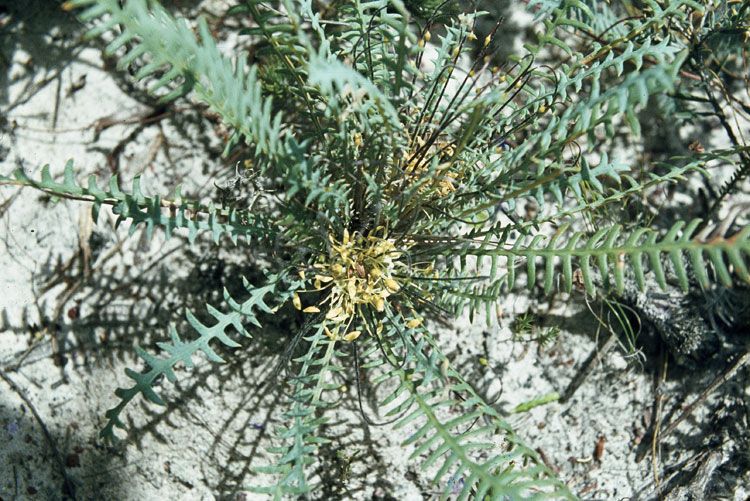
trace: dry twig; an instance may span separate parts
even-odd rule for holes
[[[55,460],[58,466],[63,479],[64,487],[63,485],[65,495],[71,499],[75,499],[75,487],[71,479],[67,474],[65,467],[65,463],[55,441],[41,417],[36,409],[21,387],[17,385],[14,381],[7,376],[5,372],[0,369],[0,377],[24,402],[29,409],[40,426],[47,442],[52,450]]]

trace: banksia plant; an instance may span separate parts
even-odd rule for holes
[[[669,103],[696,84],[691,66],[710,49],[695,41],[747,26],[749,9],[734,2],[646,1],[621,13],[607,3],[576,0],[533,0],[527,4],[539,23],[538,39],[510,61],[496,63],[492,50],[493,33],[478,37],[473,29],[480,13],[458,13],[456,4],[377,0],[325,3],[297,0],[240,2],[228,13],[252,24],[239,34],[264,49],[251,65],[246,54],[230,55],[220,52],[204,19],[195,26],[174,18],[154,0],[72,0],[64,5],[91,26],[89,37],[105,37],[107,53],[165,102],[184,96],[208,105],[230,131],[225,153],[243,152],[258,181],[275,196],[254,207],[203,206],[176,193],[170,197],[144,196],[138,178],[129,190],[113,178],[105,187],[93,178],[81,185],[71,162],[59,181],[45,167],[39,179],[19,171],[2,180],[93,204],[95,212],[108,205],[125,222],[167,232],[209,233],[217,245],[231,245],[246,255],[264,255],[265,282],[246,283],[243,298],[226,293],[223,307],[207,306],[212,323],[187,313],[191,333],[170,329],[157,354],[138,349],[144,367],[126,372],[131,383],[115,391],[118,403],[107,412],[102,437],[115,440],[124,408],[139,395],[156,404],[165,404],[153,385],[161,375],[175,382],[179,366],[191,367],[199,351],[212,362],[221,362],[216,346],[242,349],[264,335],[263,321],[283,308],[298,312],[300,321],[286,360],[292,390],[280,427],[272,432],[276,462],[257,471],[275,476],[276,483],[251,487],[276,499],[309,495],[316,485],[313,466],[333,399],[328,397],[339,374],[352,372],[359,388],[362,372],[388,390],[380,396],[379,419],[401,433],[413,460],[423,466],[443,493],[463,499],[574,498],[567,488],[449,362],[430,323],[468,313],[493,323],[498,301],[517,290],[520,282],[547,292],[579,290],[589,295],[675,283],[685,290],[749,280],[750,227],[716,230],[712,221],[696,219],[652,227],[621,219],[613,225],[611,213],[657,189],[706,172],[715,165],[738,165],[729,193],[747,172],[748,149],[743,144],[666,159],[644,167],[614,155],[617,134],[639,141],[641,110],[656,98]],[[748,50],[748,38],[739,37],[735,45],[720,46],[725,56]],[[521,216],[516,208],[534,203],[539,209]]]

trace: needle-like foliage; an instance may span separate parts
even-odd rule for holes
[[[315,488],[316,447],[328,440],[320,433],[335,399],[325,397],[340,374],[368,372],[376,383],[392,383],[380,402],[381,410],[444,495],[466,499],[573,498],[567,488],[450,364],[430,326],[430,318],[483,310],[490,322],[497,302],[514,291],[521,273],[531,289],[541,285],[544,292],[617,293],[630,281],[642,289],[652,282],[663,288],[672,280],[685,290],[749,280],[750,228],[715,227],[710,220],[673,221],[652,226],[610,215],[654,191],[719,165],[738,164],[733,181],[719,194],[722,199],[748,171],[748,148],[734,135],[731,147],[641,164],[616,153],[615,139],[639,140],[642,109],[656,100],[686,112],[696,79],[710,97],[694,102],[717,102],[711,76],[729,64],[727,54],[748,50],[748,36],[723,44],[726,32],[747,27],[750,7],[692,0],[628,2],[619,10],[608,2],[576,0],[533,0],[527,5],[539,23],[538,39],[510,61],[493,67],[492,38],[474,34],[477,13],[458,14],[458,3],[385,0],[335,2],[242,0],[228,12],[247,25],[239,35],[254,48],[253,55],[221,53],[202,18],[195,26],[172,17],[156,0],[72,0],[65,5],[92,26],[89,35],[108,39],[106,52],[150,82],[149,91],[167,101],[185,96],[209,106],[233,132],[226,151],[246,142],[258,175],[277,190],[274,202],[252,210],[199,207],[175,195],[173,202],[142,195],[138,183],[126,194],[114,179],[107,190],[78,184],[71,163],[58,183],[45,168],[39,181],[21,172],[1,182],[31,186],[54,195],[112,206],[121,219],[172,232],[185,227],[192,241],[200,230],[229,237],[246,253],[271,248],[267,283],[246,285],[248,298],[241,301],[226,294],[227,314],[209,306],[214,322],[208,325],[187,314],[195,335],[172,333],[160,356],[137,352],[147,365],[142,372],[127,371],[134,385],[116,390],[119,403],[108,412],[104,435],[111,437],[125,406],[139,393],[158,405],[164,402],[151,387],[160,374],[174,382],[176,365],[190,366],[196,353],[221,361],[211,343],[237,348],[240,336],[263,336],[260,320],[289,302],[306,319],[289,352],[305,353],[289,362],[291,394],[282,427],[275,432],[276,463],[255,471],[276,474],[276,484],[254,488],[275,498],[307,495]],[[521,206],[538,208],[522,215]]]

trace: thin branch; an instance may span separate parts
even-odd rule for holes
[[[64,492],[70,499],[76,499],[75,492],[75,487],[71,479],[67,474],[65,467],[65,463],[55,441],[41,417],[31,401],[27,396],[22,388],[16,384],[13,380],[8,377],[4,371],[0,368],[0,379],[6,382],[11,389],[21,398],[29,409],[40,426],[47,442],[52,450],[55,460],[58,466],[64,482]]]

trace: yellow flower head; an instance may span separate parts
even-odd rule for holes
[[[316,288],[323,291],[328,290],[328,294],[320,303],[328,303],[328,309],[325,315],[326,334],[333,338],[352,342],[360,335],[360,331],[348,329],[355,319],[358,308],[368,306],[379,312],[384,311],[388,297],[398,292],[402,286],[398,275],[406,273],[406,264],[400,261],[402,254],[396,247],[394,239],[388,239],[383,230],[377,230],[366,236],[358,232],[351,234],[345,229],[340,240],[330,234],[329,239],[331,245],[329,254],[320,257],[314,265],[315,270],[314,283]],[[303,311],[319,311],[319,305],[307,307]]]

